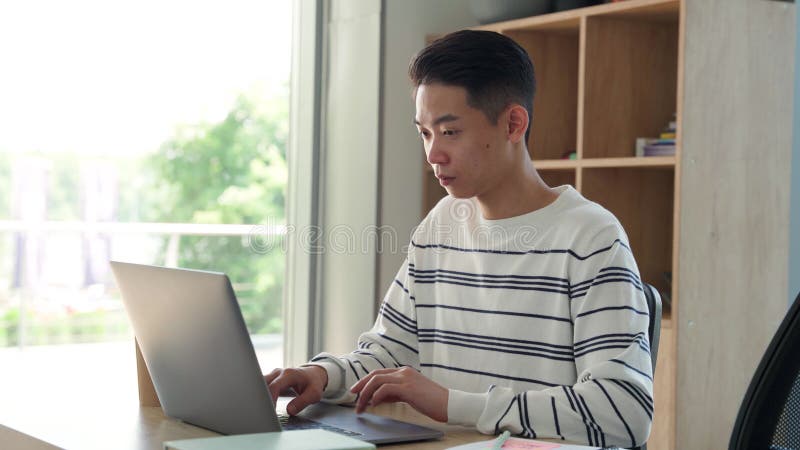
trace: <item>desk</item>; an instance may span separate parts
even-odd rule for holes
[[[130,343],[124,343],[82,344],[69,353],[59,348],[30,348],[21,353],[11,348],[0,352],[0,367],[6,369],[0,389],[0,449],[29,450],[50,450],[61,447],[73,450],[161,450],[163,441],[218,436],[214,433],[164,416],[160,407],[140,406],[135,359],[130,357]],[[369,409],[370,412],[441,430],[446,436],[440,440],[382,447],[388,449],[407,449],[436,450],[491,438],[472,429],[438,423],[422,415],[406,404],[388,404]],[[84,367],[93,367],[93,371],[86,371]]]
[[[14,349],[0,350],[0,367],[4,368],[0,393],[0,449],[29,450],[49,450],[60,447],[78,450],[161,450],[161,441],[215,436],[218,434],[164,416],[160,407],[140,406],[136,361],[132,356],[130,342],[98,344],[83,344],[68,351],[62,348],[33,347],[21,352]],[[394,445],[387,448],[433,450],[490,438],[471,429],[440,424],[418,413],[404,404],[386,404],[370,410],[374,413],[389,416],[439,429],[447,433],[443,440],[407,445]]]
[[[162,441],[217,436],[214,432],[183,423],[163,415],[160,407],[113,408],[109,410],[88,405],[75,407],[53,408],[44,412],[35,420],[20,420],[0,425],[0,443],[20,450],[51,450],[58,447],[80,450],[105,450],[111,448],[122,450],[162,450]],[[422,450],[438,450],[457,445],[492,438],[471,429],[438,423],[418,413],[407,405],[397,403],[371,408],[368,412],[436,428],[445,432],[445,437],[439,440],[391,446],[392,449],[410,448]],[[64,415],[52,413],[62,410]],[[52,420],[61,415],[61,420]]]

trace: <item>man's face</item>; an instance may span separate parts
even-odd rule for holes
[[[428,163],[433,167],[435,175],[450,195],[457,198],[468,198],[485,194],[500,184],[505,168],[512,164],[507,146],[508,141],[503,119],[494,126],[483,112],[467,105],[467,93],[464,88],[437,84],[419,86],[416,92],[416,111],[415,122],[424,146]]]

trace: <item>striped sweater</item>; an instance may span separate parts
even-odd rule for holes
[[[482,219],[476,200],[442,199],[415,231],[407,257],[385,297],[373,328],[359,337],[357,350],[341,357],[323,353],[311,360],[327,370],[329,381],[324,394],[326,401],[349,402],[355,399],[347,388],[373,369],[409,366],[449,389],[448,423],[478,427],[478,431],[492,435],[505,430],[531,438],[559,438],[596,446],[636,446],[647,440],[653,416],[653,382],[647,332],[648,310],[637,268],[625,233],[617,219],[602,207],[584,198],[570,186],[560,186],[558,198],[548,206],[520,216],[498,220]]]

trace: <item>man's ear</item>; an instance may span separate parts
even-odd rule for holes
[[[508,120],[508,128],[507,130],[509,139],[512,143],[516,143],[524,139],[526,131],[529,125],[529,122],[527,110],[519,104],[513,104],[507,109],[506,113]]]

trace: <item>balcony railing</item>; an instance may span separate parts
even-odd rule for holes
[[[65,292],[68,288],[26,284],[24,283],[15,289],[5,289],[9,286],[0,286],[0,346],[22,346],[32,343],[45,343],[102,341],[121,337],[128,333],[126,318],[120,302],[114,302],[115,295],[104,294],[105,301],[94,301],[92,310],[81,310],[81,305],[88,303],[77,301],[77,306],[61,304],[60,310],[69,309],[71,313],[40,313],[42,306],[54,310],[43,298],[54,298],[52,291]],[[287,234],[287,227],[283,225],[263,225],[121,222],[0,220],[0,235],[7,234],[22,236],[28,239],[47,239],[53,235],[76,234],[83,238],[105,237],[111,239],[127,235],[151,237],[167,236],[168,242],[161,255],[166,266],[177,266],[181,236],[242,237],[281,239]],[[26,255],[18,255],[9,268],[15,272],[26,269],[17,266],[25,261]],[[236,292],[246,292],[253,288],[250,284],[234,284]],[[83,290],[81,295],[89,297],[91,287]]]

